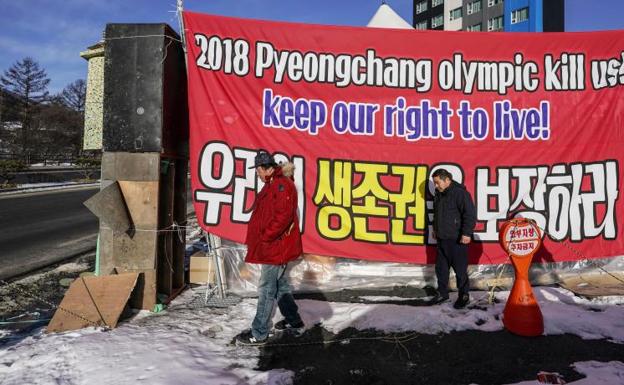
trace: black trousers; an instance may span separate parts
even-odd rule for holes
[[[459,243],[456,239],[437,239],[437,253],[435,269],[438,285],[438,291],[441,296],[448,296],[449,267],[452,267],[456,275],[457,287],[460,295],[469,293],[469,285],[467,269],[468,265],[468,245]]]

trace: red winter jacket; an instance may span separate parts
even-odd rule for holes
[[[291,177],[294,167],[291,163],[282,167],[276,167],[273,175],[256,197],[252,214],[248,224],[246,240],[247,250],[246,262],[251,263],[278,265],[284,264],[299,257],[302,253],[301,235],[298,223],[297,210],[297,190]]]

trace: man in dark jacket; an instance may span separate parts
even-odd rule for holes
[[[452,180],[452,176],[447,170],[440,168],[435,171],[432,176],[437,192],[434,198],[434,235],[437,241],[437,253],[435,270],[438,284],[438,293],[432,302],[436,304],[449,300],[448,288],[449,266],[455,271],[458,291],[458,297],[453,306],[457,309],[464,308],[469,302],[469,284],[467,271],[468,263],[468,246],[471,240],[476,221],[475,208],[471,196],[464,186]]]
[[[251,345],[264,344],[269,336],[270,325],[274,302],[277,299],[279,309],[285,319],[275,324],[275,329],[289,329],[298,334],[304,326],[293,298],[285,271],[288,263],[302,255],[302,245],[297,213],[297,192],[292,177],[295,166],[290,163],[283,166],[277,165],[273,157],[265,151],[259,151],[255,158],[254,165],[257,175],[265,184],[256,197],[251,217],[248,224],[246,240],[247,248],[246,262],[262,264],[260,279],[258,286],[258,301],[256,314],[250,331],[242,333],[236,338],[239,343]]]

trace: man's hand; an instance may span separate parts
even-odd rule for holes
[[[460,243],[465,244],[469,244],[471,241],[471,237],[463,235],[462,236],[460,240]]]

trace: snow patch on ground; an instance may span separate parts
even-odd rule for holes
[[[63,264],[54,269],[54,272],[60,273],[61,272],[82,272],[88,269],[89,265],[86,263],[80,263],[70,262],[72,263]]]
[[[586,362],[578,362],[572,365],[576,371],[586,376],[586,378],[569,383],[569,385],[609,385],[624,384],[624,363],[616,361],[606,362],[588,361]],[[509,385],[543,385],[545,384],[536,380],[534,381],[525,381]]]
[[[546,287],[533,288],[543,314],[546,335],[552,335],[569,333],[577,335],[584,339],[597,339],[606,338],[615,342],[624,343],[624,307],[620,306],[606,305],[576,296],[571,292],[561,289]]]
[[[78,187],[99,187],[101,182],[97,181],[92,183],[74,182],[43,183],[27,184],[20,184],[17,190],[4,191],[0,191],[0,195],[13,195],[30,193],[35,192],[50,191],[68,189],[74,189]]]
[[[42,329],[23,339],[8,343],[0,353],[0,382],[7,385],[86,384],[101,384],[132,385],[144,383],[158,385],[203,383],[212,384],[286,384],[291,382],[293,373],[285,370],[255,371],[259,350],[253,347],[242,347],[231,344],[232,338],[249,327],[255,312],[256,299],[244,299],[237,305],[227,309],[196,308],[191,300],[196,296],[203,296],[205,288],[201,287],[194,290],[188,290],[176,299],[168,309],[160,313],[140,312],[129,321],[120,323],[118,328],[108,331],[93,328],[72,332],[47,335]],[[372,304],[335,303],[313,300],[298,300],[299,310],[308,329],[319,323],[328,330],[337,333],[346,328],[353,327],[362,330],[371,328],[387,332],[415,332],[433,334],[465,330],[495,331],[504,328],[500,319],[508,291],[495,294],[501,302],[490,305],[486,303],[487,293],[472,292],[473,302],[477,307],[458,311],[452,308],[452,302],[430,307],[419,307],[377,303]],[[624,307],[616,300],[599,301],[582,299],[563,289],[541,287],[533,289],[544,315],[546,334],[575,334],[587,339],[606,338],[624,344]],[[615,361],[610,363],[590,362],[575,363],[575,368],[589,378],[571,383],[578,385],[623,383],[624,363]],[[537,384],[537,382],[524,382],[520,384]],[[277,313],[274,322],[282,317]]]

